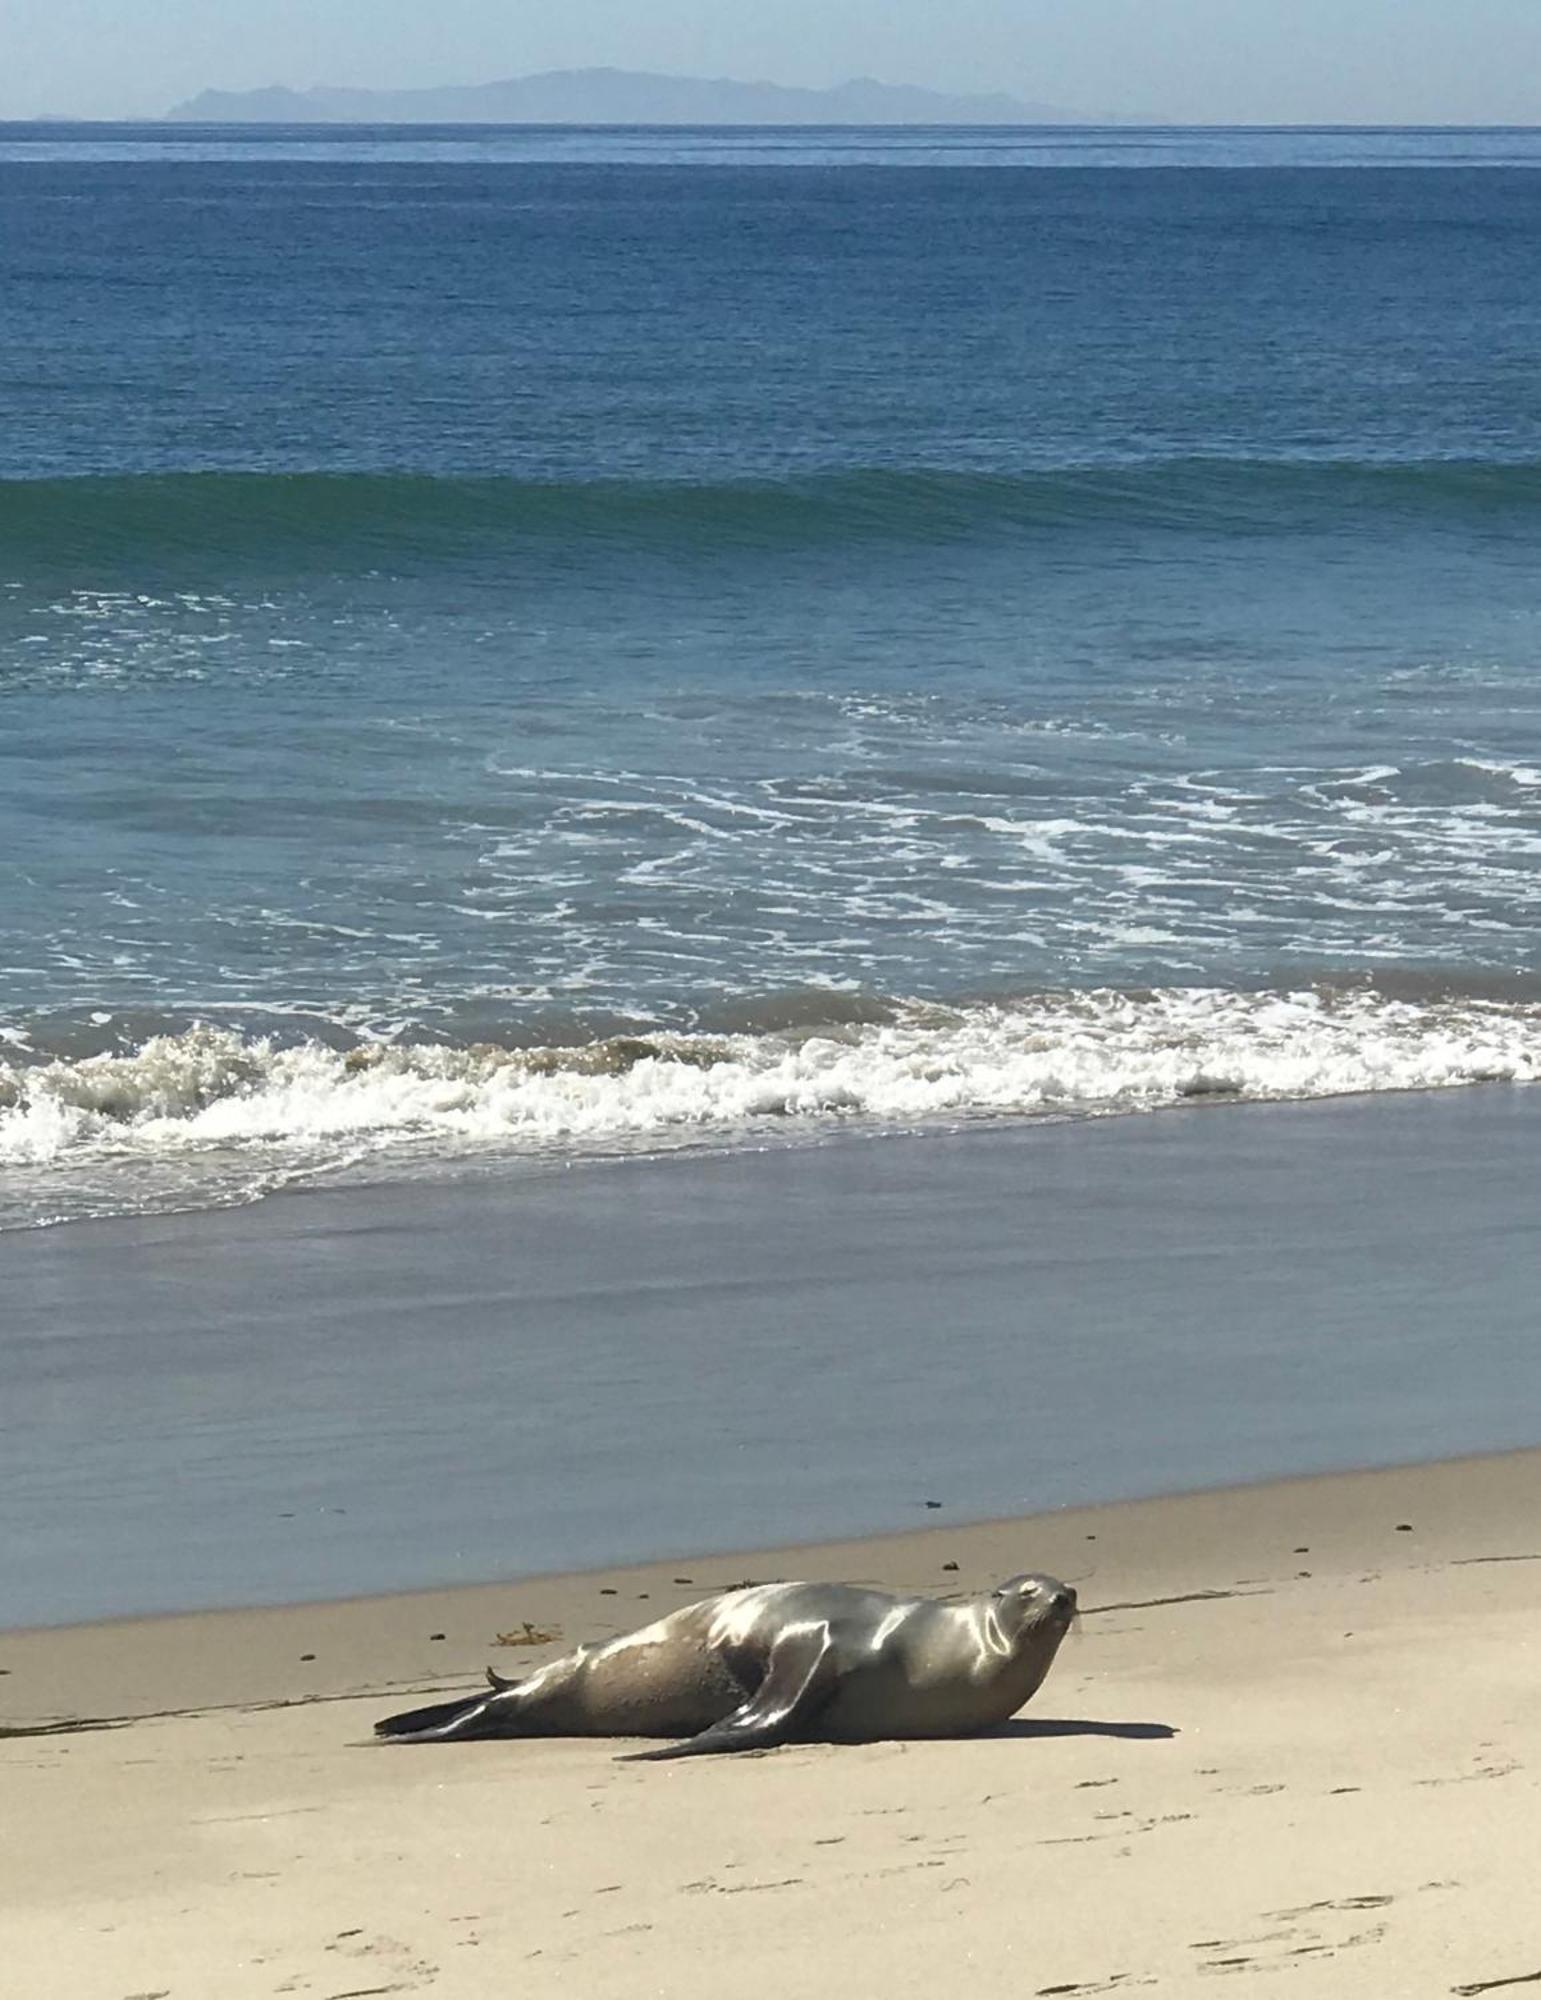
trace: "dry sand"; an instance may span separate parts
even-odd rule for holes
[[[370,1996],[840,1994],[1202,1992],[1229,1978],[1296,1995],[1472,1993],[1541,1984],[1541,1919],[1533,1874],[1541,1829],[1541,1453],[1527,1453],[1176,1498],[868,1541],[445,1593],[0,1635],[0,1725],[129,1718],[116,1726],[0,1739],[0,1988],[21,2000],[240,2000],[253,1995]],[[1028,1714],[998,1736],[959,1743],[791,1748],[765,1755],[660,1766],[618,1764],[604,1741],[376,1748],[368,1726],[405,1691],[445,1689],[544,1652],[497,1636],[597,1637],[745,1575],[836,1574],[946,1592],[1031,1564],[1077,1579],[1087,1615]]]

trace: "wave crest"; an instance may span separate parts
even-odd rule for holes
[[[1466,998],[1397,999],[1370,990],[1251,993],[1174,989],[1140,994],[1099,991],[953,1008],[905,1004],[887,1021],[848,1021],[766,1033],[624,1035],[565,1049],[365,1043],[344,1050],[311,1039],[287,1046],[211,1024],[152,1038],[128,1054],[0,1064],[0,1167],[117,1167],[209,1156],[282,1162],[287,1178],[350,1157],[456,1157],[676,1144],[693,1136],[726,1142],[790,1120],[809,1128],[856,1119],[884,1127],[989,1116],[1090,1115],[1157,1108],[1203,1098],[1268,1101],[1541,1077],[1541,1005]]]
[[[1211,527],[1262,532],[1332,519],[1363,507],[1418,513],[1530,511],[1541,505],[1541,461],[1500,459],[1296,459],[1189,457],[987,473],[876,467],[830,470],[786,480],[676,481],[655,478],[573,481],[401,472],[184,472],[0,481],[0,552],[40,560],[247,557],[333,570],[342,562],[473,561],[516,538],[586,539],[665,548],[818,544],[849,539],[936,541],[1092,524]]]

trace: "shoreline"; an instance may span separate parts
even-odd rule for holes
[[[945,1965],[984,1993],[1210,1991],[1217,1976],[1280,1974],[1307,2000],[1405,1992],[1470,1994],[1535,1978],[1530,1860],[1541,1826],[1541,1730],[1533,1690],[1541,1638],[1540,1449],[836,1544],[502,1587],[0,1635],[0,1722],[45,1699],[98,1726],[0,1738],[0,1833],[10,1860],[0,1946],[19,1991],[68,1990],[73,2000],[389,1992],[478,2000],[494,1987],[621,2000],[646,1990],[705,2000],[747,1962],[770,1991],[928,1993]],[[666,1611],[672,1602],[780,1565],[865,1578],[902,1589],[973,1588],[1029,1561],[1082,1570],[1083,1618],[1023,1715],[986,1736],[952,1741],[819,1745],[660,1766],[616,1762],[623,1740],[555,1739],[400,1747],[370,1742],[371,1724],[403,1699],[469,1683],[490,1658],[504,1671]],[[527,1618],[564,1622],[549,1646],[489,1651],[496,1634]]]
[[[1314,1578],[1343,1565],[1360,1568],[1364,1537],[1376,1534],[1388,1560],[1414,1564],[1535,1562],[1541,1592],[1541,1547],[1456,1554],[1491,1517],[1522,1524],[1531,1505],[1541,1520],[1540,1445],[1494,1453],[1312,1474],[826,1541],[658,1557],[648,1561],[333,1599],[126,1616],[79,1623],[0,1629],[0,1736],[256,1706],[338,1700],[410,1686],[430,1692],[478,1677],[482,1664],[540,1662],[591,1636],[606,1637],[735,1583],[798,1578],[881,1583],[938,1596],[968,1593],[1017,1570],[1046,1569],[1078,1585],[1082,1618],[1143,1606],[1141,1575],[1159,1572],[1167,1601],[1204,1601],[1302,1579],[1284,1558],[1312,1554]],[[1259,1576],[1225,1576],[1249,1552]],[[526,1633],[555,1634],[542,1645]]]

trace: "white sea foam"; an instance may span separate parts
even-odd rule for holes
[[[1268,1101],[1541,1077],[1541,1006],[1468,999],[1400,1000],[1369,991],[1252,993],[1176,989],[1137,996],[1102,990],[959,1008],[904,1006],[889,1023],[803,1028],[795,1033],[624,1037],[576,1048],[511,1050],[494,1046],[366,1045],[344,1052],[314,1041],[288,1046],[209,1025],[149,1040],[134,1053],[46,1063],[0,1061],[0,1167],[44,1169],[212,1157],[282,1161],[286,1174],[339,1157],[404,1149],[453,1154],[676,1143],[692,1135],[726,1140],[776,1121],[870,1120],[887,1126],[989,1115],[1090,1114],[1152,1109],[1206,1096]]]

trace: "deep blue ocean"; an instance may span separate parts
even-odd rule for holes
[[[347,131],[0,127],[0,1225],[236,1199],[324,1173],[433,1173],[536,1150],[756,1143],[856,1119],[879,1125],[1148,1108],[1197,1096],[1302,1096],[1536,1077],[1541,1058],[1541,133]]]

